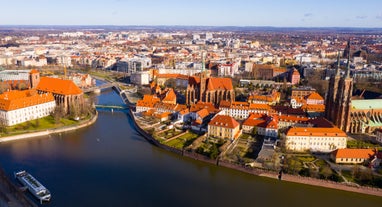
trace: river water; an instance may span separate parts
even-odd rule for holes
[[[349,206],[382,207],[382,198],[348,192],[285,182],[267,178],[263,178],[208,164],[182,157],[160,149],[149,144],[134,130],[131,119],[124,112],[100,110],[97,122],[92,126],[72,132],[49,136],[0,144],[0,163],[10,177],[14,171],[24,169],[28,171],[46,186],[52,192],[52,201],[42,206],[69,207],[105,207],[146,206],[274,206]],[[121,104],[120,97],[110,90],[103,93],[99,98],[100,104],[105,103]]]

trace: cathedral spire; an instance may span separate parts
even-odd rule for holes
[[[339,76],[340,74],[340,51],[338,51],[337,61],[337,65],[336,69],[335,76]]]
[[[347,47],[348,54],[347,61],[346,76],[346,78],[349,78],[350,76],[350,40],[348,40]]]
[[[205,61],[204,52],[201,53],[202,59],[202,71],[205,71]]]

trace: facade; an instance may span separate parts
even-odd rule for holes
[[[326,152],[330,152],[337,149],[342,149],[346,148],[347,140],[347,136],[345,132],[336,127],[332,128],[324,128],[314,127],[316,128],[308,127],[292,127],[286,132],[284,142],[285,146],[287,150],[296,151],[303,151]]]
[[[331,159],[336,162],[334,163],[343,164],[362,164],[366,162],[366,161],[373,160],[376,155],[375,151],[371,149],[337,149],[331,153]]]
[[[171,87],[182,87],[186,88],[188,84],[188,81],[189,77],[185,75],[175,74],[157,74],[156,78],[156,82],[159,86],[163,86],[169,84],[169,81],[173,81],[173,86]]]
[[[300,80],[300,73],[296,70],[298,69],[293,69],[290,73],[290,78],[289,82],[290,81],[292,85],[296,85],[299,84]]]
[[[249,117],[243,122],[242,126],[243,132],[250,133],[254,132],[254,128],[256,128],[256,133],[260,135],[277,138],[279,135],[278,133],[280,129],[286,129],[289,127],[307,127],[312,124],[309,123],[309,118],[300,116],[286,115],[276,114],[268,115],[264,113],[251,113]]]
[[[150,78],[150,74],[146,71],[141,71],[143,72],[138,72],[132,73],[130,77],[131,83],[138,85],[145,85],[149,84]]]
[[[238,70],[238,64],[236,63],[232,63],[230,64],[223,64],[219,65],[218,70],[218,76],[227,77],[227,76],[234,77],[235,72],[239,71]]]
[[[216,115],[208,124],[208,136],[216,137],[219,138],[224,139],[228,139],[232,140],[238,138],[241,134],[240,125],[236,120],[229,116],[223,115]]]
[[[379,130],[376,130],[376,141],[381,144],[382,144],[382,130],[381,129],[377,129]]]
[[[196,103],[200,101],[205,102],[210,102],[217,106],[222,100],[231,102],[235,100],[235,96],[234,91],[232,84],[232,80],[229,78],[219,78],[209,77],[208,71],[202,71],[199,77],[193,76],[189,77],[189,79],[186,94],[186,104],[191,105]]]
[[[56,105],[53,95],[50,92],[38,94],[36,90],[25,90],[23,91],[13,91],[5,92],[0,95],[0,117],[1,121],[3,121],[5,125],[10,126],[47,116],[53,111]]]
[[[236,119],[245,119],[252,113],[264,113],[264,114],[269,112],[272,111],[272,107],[267,104],[260,104],[244,102],[237,102],[221,101],[219,107],[220,111],[221,110],[220,114],[225,115],[227,115],[235,118]]]
[[[296,88],[292,89],[292,92],[291,97],[296,97],[303,98],[307,96],[316,91],[314,88],[302,87],[298,87],[300,88]]]
[[[36,88],[39,93],[46,93],[48,92],[53,94],[55,100],[57,105],[63,108],[65,113],[69,113],[75,110],[74,107],[78,107],[84,103],[83,92],[79,87],[75,85],[73,81],[69,80],[64,80],[56,78],[42,77],[39,83]]]
[[[248,102],[251,103],[264,104],[275,105],[280,102],[281,93],[276,91],[272,91],[272,93],[267,95],[250,95],[248,98]]]

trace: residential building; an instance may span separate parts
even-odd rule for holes
[[[143,99],[142,100],[138,100],[136,106],[136,112],[142,112],[147,111],[151,109],[154,109],[154,105],[159,102],[160,102],[160,99],[154,95],[144,95]]]
[[[227,115],[233,117],[237,119],[246,119],[250,114],[251,113],[268,113],[272,111],[272,107],[267,104],[260,104],[244,102],[237,102],[221,101],[219,105],[219,109],[221,110],[220,114],[225,115]]]
[[[290,73],[289,76],[290,80],[288,81],[290,81],[292,85],[296,85],[299,84],[300,80],[300,74],[297,69],[294,68]]]
[[[5,125],[10,126],[22,123],[28,121],[44,117],[49,115],[54,109],[56,105],[53,95],[49,92],[43,93],[37,93],[37,91],[33,89],[29,90],[19,91],[13,91],[5,92],[0,95],[0,117],[1,121],[3,121]]]
[[[229,116],[223,115],[216,115],[208,124],[208,136],[217,137],[217,138],[234,140],[234,139],[238,138],[241,134],[240,125],[236,120]]]

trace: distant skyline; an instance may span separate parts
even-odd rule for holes
[[[367,27],[382,28],[382,0],[376,0],[273,0],[269,1],[257,0],[194,0],[190,1],[176,0],[53,0],[9,0],[1,3],[2,10],[0,14],[0,25],[147,25],[151,26],[164,25],[203,26],[261,26],[284,27]]]

